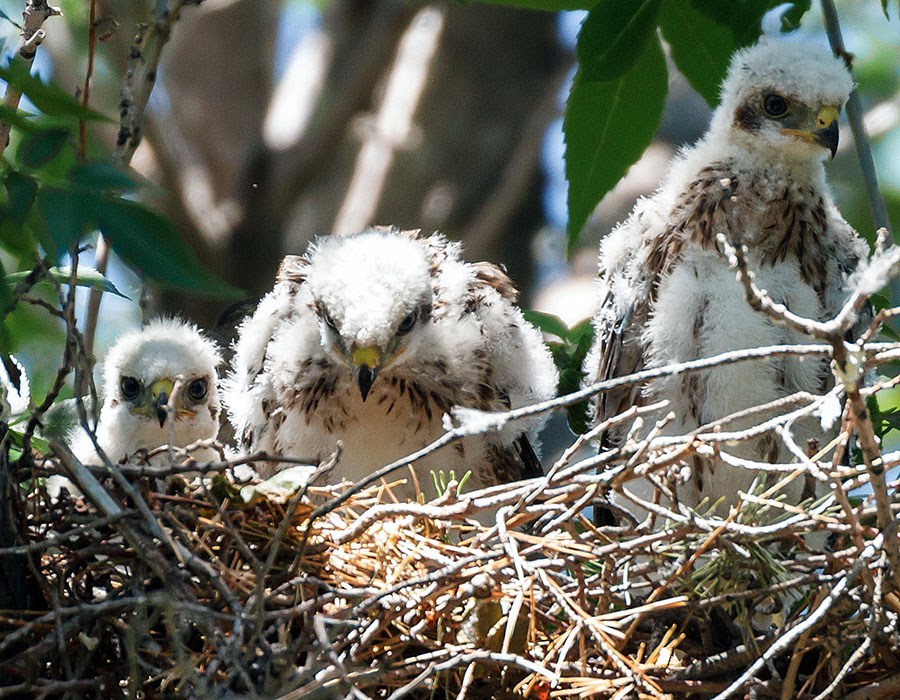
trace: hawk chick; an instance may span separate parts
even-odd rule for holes
[[[589,383],[650,368],[710,356],[730,350],[775,344],[812,342],[751,309],[735,274],[716,250],[716,234],[721,232],[749,248],[748,266],[756,272],[755,283],[796,314],[822,320],[832,317],[843,302],[847,277],[867,254],[868,248],[837,210],[825,179],[824,158],[835,153],[838,142],[838,113],[854,86],[845,64],[825,49],[810,45],[766,40],[734,54],[721,90],[721,102],[703,139],[675,157],[658,191],[638,201],[630,217],[600,243],[600,304],[594,319],[596,341],[584,364]],[[800,391],[823,392],[832,381],[827,360],[780,357],[732,364],[699,373],[684,374],[601,395],[595,404],[597,422],[635,405],[667,398],[676,417],[666,430],[667,434],[682,434],[735,412]],[[677,490],[682,503],[693,506],[705,497],[735,504],[738,490],[748,490],[756,473],[709,460],[695,460],[692,481]],[[770,435],[726,449],[743,457],[761,461],[790,461],[790,455],[780,442]],[[813,419],[793,427],[798,444],[818,433]],[[791,499],[799,499],[803,484],[798,478],[786,490]],[[609,444],[621,444],[625,428],[604,436]],[[729,429],[746,427],[765,418],[757,417],[729,425]],[[722,196],[725,178],[732,197]]]
[[[103,401],[96,433],[99,445],[114,463],[139,450],[149,450],[169,443],[169,432],[166,408],[177,378],[182,377],[183,385],[176,399],[174,423],[174,446],[183,447],[201,439],[215,438],[218,431],[219,403],[216,368],[221,359],[216,345],[202,335],[194,325],[176,319],[154,320],[142,329],[124,334],[108,352],[103,365]],[[88,435],[79,427],[73,450],[80,460],[96,463],[99,459]],[[216,459],[214,450],[204,449],[191,453],[197,459]]]
[[[558,373],[538,331],[527,322],[513,302],[517,295],[509,279],[494,265],[461,261],[460,246],[437,234],[427,237],[391,229],[374,228],[346,238],[323,237],[311,245],[305,257],[289,256],[283,260],[274,289],[263,299],[254,315],[240,327],[232,373],[224,391],[226,406],[242,447],[317,461],[334,451],[337,440],[343,440],[343,456],[330,478],[358,481],[383,466],[421,448],[443,434],[442,415],[455,405],[496,412],[554,397]],[[467,490],[539,474],[540,468],[530,446],[543,419],[509,425],[504,432],[467,438],[414,463],[421,492],[434,495],[430,470],[473,472]],[[411,484],[397,495],[407,498],[416,494]]]

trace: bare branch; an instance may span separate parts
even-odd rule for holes
[[[23,19],[14,56],[20,58],[29,69],[33,62],[37,49],[46,37],[46,33],[42,27],[48,17],[61,15],[59,8],[49,6],[45,0],[26,0],[23,15]],[[4,105],[12,110],[17,110],[22,93],[10,85],[7,89],[4,99]],[[5,149],[9,142],[10,125],[0,121],[0,154]]]

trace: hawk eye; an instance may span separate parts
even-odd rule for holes
[[[122,376],[120,383],[120,388],[124,399],[129,400],[133,400],[139,395],[141,388],[140,382],[136,378],[128,376]]]
[[[415,324],[418,314],[417,310],[414,310],[405,317],[398,326],[397,335],[404,335],[410,332]]]
[[[190,382],[187,388],[188,397],[193,401],[196,402],[202,401],[206,396],[208,391],[207,382],[204,378],[199,378]]]
[[[787,114],[789,107],[787,101],[779,95],[775,94],[767,94],[763,99],[763,106],[765,111],[770,117],[779,118]]]

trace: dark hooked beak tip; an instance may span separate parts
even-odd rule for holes
[[[832,159],[835,155],[838,147],[839,139],[839,127],[837,121],[832,121],[829,125],[823,128],[813,131],[812,134],[815,142],[830,151]]]
[[[365,402],[375,378],[376,372],[367,365],[363,364],[357,370],[356,378],[362,401]]]
[[[162,428],[166,421],[168,413],[167,412],[168,397],[166,392],[162,392],[157,398],[156,403],[155,401],[156,416],[159,422],[160,427]]]

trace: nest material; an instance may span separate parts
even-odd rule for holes
[[[53,504],[38,479],[21,504],[26,546],[6,555],[6,566],[27,561],[31,598],[29,609],[3,612],[0,671],[8,686],[44,697],[219,697],[231,695],[294,698],[486,698],[490,697],[703,698],[721,693],[748,672],[735,697],[895,697],[898,678],[898,592],[891,586],[870,503],[844,513],[839,503],[786,509],[766,498],[752,498],[728,521],[692,517],[652,529],[596,528],[581,512],[604,482],[595,472],[596,458],[577,460],[571,449],[545,478],[461,495],[451,481],[443,498],[430,505],[392,503],[390,484],[375,485],[338,503],[327,501],[341,490],[310,487],[291,496],[263,491],[246,504],[222,474],[179,492],[149,478],[102,480],[109,502],[96,507],[89,498],[65,496]],[[811,551],[804,535],[817,527],[833,534],[829,550]],[[70,469],[71,456],[64,453],[63,465],[46,458],[35,475]],[[837,467],[846,485],[864,480],[865,468]],[[493,527],[471,520],[477,511],[495,514]],[[663,452],[644,449],[645,464],[662,463]],[[604,471],[628,461],[622,453]]]
[[[896,376],[863,387],[864,374],[894,375],[900,344],[871,342],[881,321],[900,314],[900,308],[883,310],[856,345],[843,340],[869,296],[900,269],[900,247],[885,248],[883,236],[841,313],[828,323],[796,317],[754,286],[741,249],[720,240],[754,308],[822,343],[741,350],[605,381],[577,394],[493,416],[456,414],[460,422],[428,449],[502,426],[518,417],[573,404],[590,394],[669,375],[765,356],[818,355],[832,358],[838,385],[823,397],[801,393],[740,414],[761,421],[739,434],[715,424],[682,436],[642,435],[635,425],[626,444],[595,455],[581,436],[541,478],[464,493],[452,478],[440,498],[429,504],[395,502],[387,479],[403,478],[404,459],[351,487],[266,490],[246,504],[226,475],[238,464],[270,454],[199,466],[182,450],[161,448],[170,466],[111,465],[91,471],[77,461],[64,443],[50,441],[52,457],[26,449],[11,472],[0,461],[0,491],[18,483],[0,520],[0,537],[14,531],[18,544],[0,548],[0,697],[107,698],[207,697],[334,698],[657,698],[847,698],[854,700],[900,697],[900,549],[897,489],[884,475],[900,462],[900,452],[882,453],[866,400],[900,383]],[[689,475],[694,454],[710,456],[765,476],[726,518],[637,498],[625,488],[638,474],[655,480],[661,493]],[[782,442],[798,460],[791,465],[759,464],[729,456],[730,444],[767,435]],[[653,516],[629,527],[595,527],[582,513],[598,500],[613,508],[612,491]],[[839,420],[840,435],[815,454],[803,454],[791,435],[791,425],[802,416]],[[778,497],[778,479],[800,476],[829,484],[828,496],[794,505]],[[84,496],[49,498],[44,477],[61,472],[75,480]],[[649,406],[629,409],[593,431],[640,420]],[[195,470],[208,476],[179,491],[171,475]],[[855,435],[861,464],[845,467],[841,459]],[[851,500],[851,493],[866,484],[872,494]]]

